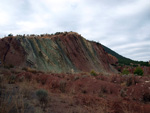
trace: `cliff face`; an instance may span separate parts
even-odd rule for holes
[[[98,72],[107,73],[116,72],[116,71],[111,64],[117,63],[117,59],[114,57],[105,52],[101,44],[89,41],[83,38],[83,37],[76,33],[71,32],[69,33],[62,33],[55,35],[33,36],[25,36],[7,37],[0,40],[0,59],[3,65],[10,65],[24,67],[30,67],[35,68],[38,70],[56,72],[54,73],[69,72],[78,72],[80,71],[89,72],[92,70],[94,70]]]

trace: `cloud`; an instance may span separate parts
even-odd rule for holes
[[[87,39],[92,40],[98,41],[103,44],[114,50],[120,54],[133,59],[138,60],[143,60],[145,61],[150,60],[149,50],[150,46],[150,35],[149,31],[150,27],[150,2],[147,0],[87,0],[18,0],[5,0],[1,1],[0,8],[3,10],[0,10],[0,27],[3,29],[0,29],[0,38],[10,33],[17,34],[31,34],[52,33],[60,31],[73,31],[77,32]]]

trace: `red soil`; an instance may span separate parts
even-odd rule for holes
[[[51,93],[56,94],[62,94],[67,95],[72,98],[73,102],[73,106],[81,106],[89,112],[90,112],[100,113],[100,109],[101,110],[111,113],[124,113],[128,112],[137,113],[149,113],[150,109],[150,78],[148,77],[136,77],[132,76],[132,77],[116,75],[108,76],[100,75],[96,77],[85,74],[87,73],[73,74],[46,74],[40,73],[34,74],[27,72],[22,73],[18,74],[18,77],[23,76],[30,80],[36,80],[40,85],[41,83],[40,87],[42,87],[50,91]],[[131,84],[127,85],[127,84],[130,79],[131,78]]]

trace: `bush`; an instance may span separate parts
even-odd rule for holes
[[[10,37],[12,37],[14,35],[11,33],[7,35]]]
[[[24,76],[27,81],[31,81],[32,79],[32,75],[33,77],[32,73],[25,73],[25,75]]]
[[[0,90],[2,88],[2,84],[4,79],[4,76],[0,74]],[[0,94],[1,94],[1,93],[0,92]]]
[[[93,76],[97,76],[97,73],[93,70],[89,73]]]
[[[126,82],[126,86],[129,86],[134,85],[140,82],[138,78],[135,76],[129,76],[128,78],[127,76]]]
[[[23,82],[25,78],[24,76],[19,76],[18,79],[19,82]]]
[[[146,92],[148,93],[144,93],[143,96],[143,101],[146,102],[150,102],[150,93]]]
[[[45,85],[47,81],[48,77],[49,76],[45,75],[41,74],[43,75],[36,76],[36,80],[37,82],[43,84],[41,85]]]
[[[8,83],[10,84],[14,84],[16,81],[16,77],[17,79],[16,75],[12,75],[8,77]]]
[[[43,108],[43,110],[44,112],[48,101],[48,92],[45,90],[41,89],[37,91],[36,90],[36,94],[40,103],[42,108]]]
[[[128,77],[126,81],[126,86],[131,86],[132,84],[132,77]]]
[[[138,67],[137,67],[134,72],[134,74],[136,74],[142,76],[143,75],[143,71],[142,68]]]
[[[65,93],[66,89],[66,81],[65,80],[61,80],[59,84],[61,86],[59,88],[62,93]]]
[[[122,74],[128,75],[129,74],[129,70],[125,69],[123,69]]]
[[[4,65],[4,68],[7,69],[13,68],[15,67],[11,64],[9,65]]]

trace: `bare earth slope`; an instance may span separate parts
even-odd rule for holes
[[[93,70],[97,72],[107,73],[111,73],[118,72],[113,67],[111,64],[115,64],[118,60],[114,57],[105,52],[101,44],[94,42],[89,41],[85,39],[80,35],[76,33],[72,32],[68,32],[70,33],[61,33],[53,35],[49,35],[35,36],[36,35],[28,36],[14,36],[6,37],[0,40],[0,55],[1,65],[9,66],[28,67],[34,68],[38,70],[45,71],[50,71],[55,73],[68,72],[81,72],[79,71],[89,72]]]

